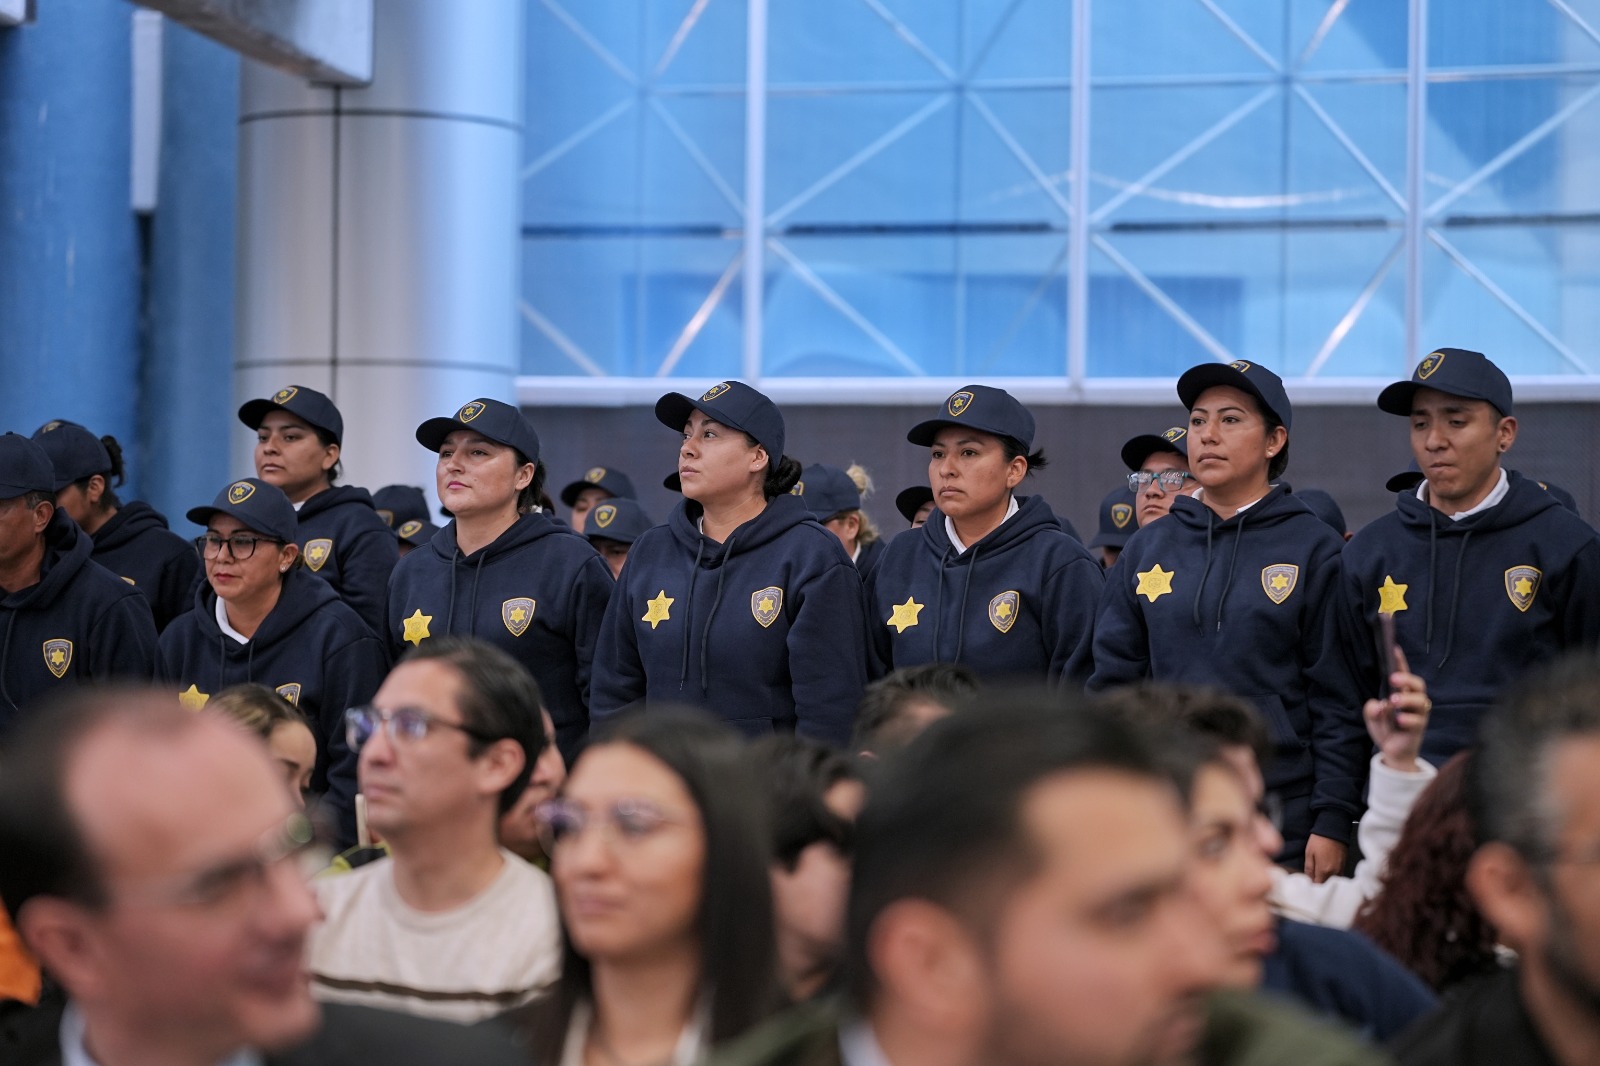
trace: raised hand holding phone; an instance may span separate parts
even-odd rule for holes
[[[1392,617],[1380,615],[1380,627],[1384,630],[1386,663],[1390,668],[1385,677],[1387,696],[1365,702],[1363,713],[1368,731],[1385,765],[1402,772],[1416,772],[1417,760],[1432,705],[1423,678],[1411,673],[1403,652],[1393,641]]]

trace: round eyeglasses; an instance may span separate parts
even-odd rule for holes
[[[1130,491],[1137,493],[1155,481],[1166,492],[1178,492],[1184,485],[1185,481],[1193,477],[1190,472],[1177,470],[1167,470],[1159,472],[1139,471],[1127,475],[1127,480]]]

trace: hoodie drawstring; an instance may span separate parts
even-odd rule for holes
[[[1448,660],[1453,649],[1453,642],[1456,625],[1464,561],[1472,531],[1468,530],[1462,538],[1455,570],[1451,601],[1449,609],[1449,627],[1447,631],[1444,652],[1438,665],[1441,669]]]
[[[12,610],[8,612],[4,641],[0,641],[0,693],[10,705],[13,710],[20,710],[19,706],[11,696],[5,686],[10,642],[17,612]]]
[[[1225,601],[1234,581],[1244,528],[1248,518],[1246,511],[1237,514],[1238,522],[1224,586],[1219,595],[1215,626],[1217,632],[1221,632]],[[1201,604],[1213,561],[1213,536],[1215,513],[1208,509],[1206,560],[1192,606],[1192,620],[1197,629],[1201,628]]]
[[[694,594],[701,562],[704,553],[705,539],[703,534],[698,541],[695,559],[691,570],[689,586],[686,597],[685,618],[683,628],[683,641],[679,685],[680,692],[686,683],[690,654],[692,622],[692,607],[694,600]],[[704,687],[704,677],[701,683]]]
[[[725,577],[734,547],[735,536],[730,534],[725,546],[722,563],[719,567],[718,581],[711,608],[702,631],[699,669],[701,677],[702,693],[707,693],[708,650],[712,624],[722,598]]]
[[[978,560],[979,546],[975,544],[972,548],[972,556],[968,566],[966,580],[964,585],[963,594],[958,614],[958,637],[954,658],[950,661],[960,663],[964,644],[966,612],[971,585]]]
[[[480,552],[478,563],[476,564],[472,595],[468,618],[469,622],[468,636],[475,636],[476,614],[478,604],[482,567],[488,552]]]
[[[1226,597],[1231,588],[1235,576],[1243,530],[1247,520],[1247,516],[1241,515],[1236,530],[1236,536],[1227,577],[1219,599],[1216,624],[1216,630],[1219,634],[1222,627],[1223,608]]]
[[[1206,583],[1212,566],[1213,534],[1215,512],[1207,507],[1206,561],[1197,588],[1196,593],[1192,606],[1192,620],[1197,630],[1202,627],[1200,608]]]
[[[942,623],[943,578],[947,567],[953,545],[947,545],[941,558],[939,568],[939,579],[936,585],[936,596],[934,606],[934,626],[933,643],[935,658],[939,656],[941,647],[940,638]]]
[[[1431,644],[1434,626],[1434,601],[1436,590],[1437,532],[1437,514],[1430,505],[1428,513],[1430,519],[1429,542],[1428,593],[1425,627],[1425,653],[1431,653]]]
[[[457,547],[453,550],[450,568],[450,579],[449,612],[445,628],[446,634],[453,634],[457,585],[457,574],[456,569],[458,561],[461,557],[460,549]]]

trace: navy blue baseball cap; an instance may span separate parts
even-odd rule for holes
[[[862,500],[859,489],[845,470],[822,464],[811,464],[802,471],[801,479],[792,491],[801,497],[806,507],[820,523],[844,512],[860,509]]]
[[[59,491],[78,481],[97,474],[109,475],[113,466],[109,451],[99,438],[80,424],[62,420],[51,420],[35,431],[32,438],[47,454],[55,473],[55,491]]]
[[[916,520],[917,512],[925,505],[934,502],[934,495],[932,489],[926,485],[914,485],[903,490],[896,496],[895,503],[897,510],[901,513],[908,523]]]
[[[604,501],[589,511],[585,517],[582,533],[590,539],[605,539],[627,544],[631,544],[654,524],[636,501],[621,496]]]
[[[1289,430],[1292,420],[1292,407],[1280,377],[1269,369],[1246,360],[1237,360],[1230,363],[1206,363],[1191,368],[1181,375],[1177,384],[1177,394],[1185,409],[1192,410],[1200,395],[1209,388],[1217,386],[1228,386],[1239,389],[1253,396]]]
[[[421,547],[430,541],[435,534],[439,531],[439,527],[425,519],[417,519],[413,518],[399,523],[395,528],[396,539],[415,547]]]
[[[1377,406],[1385,412],[1402,416],[1410,416],[1415,392],[1424,387],[1455,396],[1487,401],[1504,417],[1513,415],[1513,397],[1511,384],[1502,370],[1481,353],[1457,348],[1441,348],[1424,357],[1416,366],[1410,379],[1388,385],[1378,396]]]
[[[518,407],[497,400],[480,397],[465,404],[452,416],[442,416],[426,420],[416,428],[416,440],[431,451],[438,452],[447,436],[456,430],[468,430],[479,434],[490,441],[515,448],[527,462],[538,463],[541,446],[536,432]]]
[[[1342,537],[1349,532],[1348,525],[1341,509],[1331,494],[1321,489],[1310,488],[1293,491],[1294,497],[1303,503],[1320,519]]]
[[[1187,445],[1188,429],[1184,426],[1174,426],[1159,434],[1141,434],[1130,439],[1122,446],[1121,459],[1130,471],[1138,472],[1151,454],[1164,451],[1187,457]]]
[[[9,431],[0,438],[0,501],[20,498],[30,492],[55,493],[56,475],[49,456],[41,445],[28,438]]]
[[[396,484],[377,489],[372,496],[373,506],[385,523],[395,529],[410,521],[428,522],[429,510],[423,490],[416,486]]]
[[[273,394],[272,398],[249,400],[238,411],[239,420],[251,430],[258,429],[268,414],[275,410],[284,410],[314,427],[325,431],[332,436],[335,443],[342,444],[343,423],[341,414],[329,397],[322,393],[304,386],[289,385]]]
[[[1013,438],[1020,443],[1024,452],[1031,452],[1035,430],[1035,420],[1026,407],[1003,389],[975,384],[966,386],[947,397],[939,415],[914,426],[907,434],[907,440],[914,445],[931,446],[940,430],[947,425],[965,426],[998,436]]]
[[[1415,488],[1424,478],[1417,463],[1414,459],[1406,470],[1391,476],[1385,483],[1386,490],[1392,493],[1399,493]]]
[[[251,530],[287,543],[294,543],[298,529],[298,516],[288,498],[278,487],[255,478],[246,478],[231,483],[220,491],[211,505],[193,508],[185,514],[189,521],[204,527],[215,514],[224,514],[234,517]]]
[[[748,385],[738,381],[723,381],[714,385],[694,401],[680,393],[667,393],[656,402],[655,411],[658,420],[671,429],[681,432],[693,411],[698,410],[727,427],[746,433],[765,448],[774,470],[783,455],[786,436],[784,420],[778,408],[768,397]]]
[[[606,493],[608,498],[636,499],[636,493],[630,478],[622,471],[601,466],[596,466],[587,471],[583,478],[570,483],[561,490],[559,497],[562,503],[569,508],[575,504],[580,494],[587,489],[599,489]]]
[[[1108,547],[1122,549],[1138,527],[1135,520],[1137,496],[1124,485],[1107,494],[1100,503],[1098,532],[1087,547],[1093,548]]]

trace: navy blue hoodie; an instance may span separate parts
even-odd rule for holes
[[[878,538],[867,544],[858,545],[858,551],[855,563],[857,570],[863,581],[868,580],[887,547],[887,543],[883,538]]]
[[[157,634],[148,601],[132,587],[91,560],[91,539],[59,508],[44,529],[45,549],[38,583],[0,597],[0,733],[16,715],[37,700],[53,696],[74,685],[118,679],[147,683],[154,673]]]
[[[1290,997],[1319,1014],[1341,1021],[1372,1043],[1384,1043],[1438,1008],[1437,996],[1421,979],[1358,932],[1278,919],[1276,948],[1265,957],[1261,989]]]
[[[1276,753],[1264,771],[1268,787],[1284,800],[1286,855],[1294,856],[1310,833],[1348,843],[1352,821],[1360,815],[1370,744],[1334,622],[1343,539],[1280,485],[1251,506],[1225,521],[1199,500],[1178,495],[1168,517],[1143,526],[1132,536],[1108,577],[1097,620],[1094,647],[1095,670],[1088,687],[1098,690],[1143,679],[1220,686],[1253,703],[1264,716]]]
[[[1397,640],[1412,670],[1426,680],[1433,705],[1422,754],[1436,766],[1473,741],[1481,715],[1505,684],[1524,675],[1527,669],[1566,650],[1600,644],[1600,536],[1535,482],[1510,472],[1507,496],[1493,507],[1455,522],[1410,491],[1398,495],[1395,510],[1364,527],[1346,546],[1341,601],[1341,624],[1363,696],[1376,696],[1381,682],[1376,619],[1380,606],[1394,607]]]
[[[872,574],[869,588],[870,632],[879,664],[889,670],[936,661],[961,663],[986,678],[1024,678],[1081,684],[1089,677],[1095,612],[1104,580],[1099,563],[1061,526],[1042,496],[1017,497],[1018,512],[959,555],[949,539],[944,516],[936,508],[921,529],[906,530],[894,538]]]
[[[300,708],[317,732],[318,756],[312,779],[312,790],[327,793],[326,800],[340,821],[342,839],[354,840],[355,758],[345,743],[344,710],[370,702],[388,670],[389,657],[382,643],[328,585],[295,567],[285,576],[277,604],[244,645],[222,632],[215,616],[217,597],[207,583],[197,589],[194,609],[177,618],[160,637],[159,677],[179,693],[184,705],[196,710],[225,687],[250,681],[271,688]]]
[[[569,763],[581,749],[588,732],[591,668],[606,606],[615,584],[607,565],[586,539],[543,513],[524,514],[493,542],[467,556],[459,552],[454,521],[400,561],[390,582],[387,639],[397,659],[409,647],[429,637],[448,635],[472,636],[492,643],[525,665],[534,676],[556,728],[558,746]]]
[[[667,524],[650,529],[634,543],[607,615],[596,663],[593,716],[597,723],[640,701],[687,704],[706,708],[749,736],[789,730],[837,746],[849,743],[856,706],[869,679],[862,580],[836,536],[814,520],[798,496],[780,495],[768,501],[763,511],[719,543],[701,534],[685,500],[675,508]]]
[[[202,567],[194,545],[170,531],[166,518],[144,502],[134,501],[123,506],[92,534],[92,559],[144,594],[151,604],[157,630],[162,632],[173,619],[191,608],[197,583],[201,580]]]
[[[398,560],[398,544],[392,530],[378,517],[368,490],[352,486],[335,486],[310,497],[298,507],[299,529],[297,540],[309,570],[328,582],[338,594],[376,634],[383,634],[386,621],[386,597],[389,578]]]

